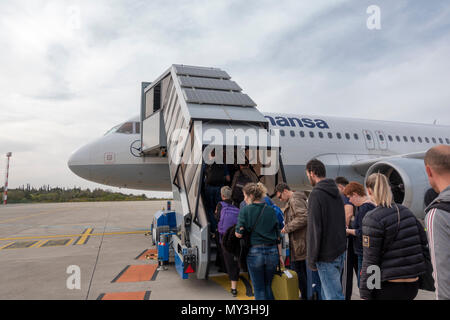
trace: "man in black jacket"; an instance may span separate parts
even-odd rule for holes
[[[323,295],[326,300],[344,300],[344,296],[342,290],[341,278],[344,262],[346,246],[345,216],[344,205],[338,189],[333,179],[326,179],[326,170],[324,164],[318,160],[312,159],[306,166],[306,174],[311,184],[314,188],[311,193],[308,202],[307,256],[308,265],[310,269],[318,271],[322,287]]]

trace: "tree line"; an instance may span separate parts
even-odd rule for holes
[[[17,203],[40,203],[63,202],[78,202],[101,201],[144,201],[155,200],[158,198],[148,198],[145,194],[137,195],[114,192],[97,188],[93,190],[74,187],[75,188],[66,188],[45,186],[38,188],[31,188],[28,184],[27,186],[15,189],[8,189],[8,204]],[[3,188],[0,188],[1,195],[3,195]]]

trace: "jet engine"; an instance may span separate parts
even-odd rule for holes
[[[372,173],[381,173],[387,176],[393,193],[394,201],[407,207],[414,213],[417,218],[423,220],[425,215],[424,210],[424,195],[430,186],[425,169],[423,160],[417,159],[398,158],[380,161],[372,165],[366,173],[365,182]]]

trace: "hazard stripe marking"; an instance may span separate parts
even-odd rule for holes
[[[147,265],[136,265],[128,266],[123,270],[119,274],[112,282],[114,283],[131,282],[153,281],[156,279],[158,264],[149,264]]]
[[[147,249],[145,250],[134,259],[136,260],[157,260],[157,249]]]
[[[96,299],[99,300],[149,300],[150,298],[151,292],[149,291],[146,291],[142,292],[127,292],[107,293],[102,294]]]

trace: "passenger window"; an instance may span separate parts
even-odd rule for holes
[[[342,137],[341,133],[337,132],[339,133],[336,133],[337,138],[339,139],[343,138]]]
[[[439,138],[439,141],[442,145],[443,143],[443,139],[441,138]]]
[[[415,138],[412,136],[410,137],[412,142],[414,143],[415,142]]]
[[[304,131],[300,131],[300,135],[303,139],[305,136],[305,135]]]
[[[432,138],[432,142],[435,143],[436,143],[436,139],[433,137]]]
[[[350,134],[349,133],[345,133],[345,136],[348,141],[350,138]]]
[[[396,139],[399,143],[401,140],[399,136],[397,134]]]
[[[280,134],[283,138],[285,135],[285,131],[284,130],[280,130]]]
[[[134,133],[133,132],[133,123],[131,122],[126,122],[128,123],[124,123],[117,131],[117,133],[130,134]]]
[[[359,138],[358,134],[355,133],[354,136],[355,140],[359,140]]]
[[[295,137],[295,133],[292,129],[290,132],[291,137]]]
[[[449,144],[450,144],[450,142],[449,138],[446,138],[446,143]]]
[[[367,134],[366,137],[367,140],[370,141],[371,141],[372,138],[371,135]]]
[[[330,132],[328,132],[328,135],[329,139],[332,139],[333,137],[332,133]]]
[[[390,135],[388,135],[388,138],[391,143],[393,141],[393,137]]]
[[[380,134],[379,137],[380,141],[384,141],[384,136]]]
[[[408,142],[408,138],[405,136],[403,136],[404,141],[407,142]]]
[[[314,132],[312,131],[310,131],[310,137],[313,138],[314,138]]]
[[[422,139],[423,138],[419,137],[418,138],[419,143],[422,143]]]
[[[430,143],[430,141],[428,137],[425,137],[425,139],[426,143]]]
[[[319,137],[321,138],[325,137],[324,136],[322,132],[319,132]]]

